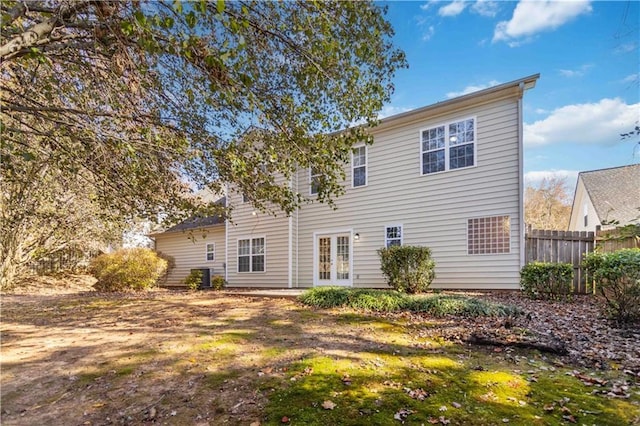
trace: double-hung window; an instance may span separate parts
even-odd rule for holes
[[[320,181],[322,174],[315,170],[311,167],[310,169],[309,167],[309,178],[310,194],[313,195],[317,194],[318,192]]]
[[[214,261],[215,259],[215,243],[207,243],[206,246],[206,260],[209,261]]]
[[[422,130],[421,133],[421,161],[422,169],[421,171],[422,175],[462,168],[470,167],[475,165],[476,139],[475,117],[463,120],[454,122]]]
[[[402,240],[403,234],[402,225],[391,225],[385,227],[385,247],[400,246],[402,245]]]
[[[244,239],[238,240],[238,272],[265,272],[265,238],[263,237],[258,238]]]
[[[352,154],[352,186],[354,187],[367,186],[367,146],[360,146],[353,149]]]

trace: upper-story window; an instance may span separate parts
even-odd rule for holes
[[[403,235],[402,225],[390,225],[385,227],[385,247],[400,246],[402,245],[402,241]]]
[[[367,186],[367,146],[360,146],[354,148],[352,152],[352,186],[354,187]]]
[[[215,243],[207,243],[206,246],[206,260],[209,261],[214,261],[215,259]]]
[[[476,141],[475,118],[470,118],[463,120],[454,122],[422,130],[421,133],[421,153],[422,175],[427,174],[462,168],[470,167],[475,165],[475,151]]]
[[[320,177],[323,175],[312,168],[314,167],[310,167],[309,170],[309,178],[310,194],[313,195],[317,194],[319,189]]]

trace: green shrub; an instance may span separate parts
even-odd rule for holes
[[[215,275],[211,277],[211,286],[213,290],[222,290],[224,286],[226,286],[227,283],[223,276],[217,275]]]
[[[145,248],[135,248],[131,249],[123,249],[99,256],[91,262],[90,271],[97,279],[97,283],[93,286],[99,291],[125,291],[134,290],[138,291],[148,289],[156,285],[157,281],[167,270],[168,262],[158,256],[155,251]]]
[[[592,252],[584,257],[583,266],[593,279],[596,288],[606,301],[606,313],[609,318],[619,323],[624,324],[640,320],[640,248],[624,249],[609,253]]]
[[[386,279],[388,285],[398,291],[409,293],[417,293],[426,291],[435,277],[435,263],[431,257],[431,251],[428,247],[406,246],[395,246],[387,248],[382,248],[378,250],[378,254],[381,260],[381,269]]]
[[[202,284],[203,276],[203,272],[198,269],[193,269],[187,277],[182,281],[187,288],[192,291],[196,291],[200,289]]]
[[[573,264],[564,263],[531,262],[523,267],[520,272],[521,277],[520,284],[523,292],[529,297],[533,299],[543,299],[548,300],[568,298],[573,290],[572,282],[573,280]]]
[[[426,313],[434,316],[455,315],[470,317],[485,316],[514,316],[522,314],[522,310],[516,307],[503,305],[457,295],[409,295],[392,290],[354,289],[339,287],[317,287],[306,291],[297,299],[305,305],[321,308],[332,308],[343,307],[378,312],[395,312],[406,311],[418,313]]]

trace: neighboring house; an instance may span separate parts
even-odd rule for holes
[[[569,226],[569,231],[595,231],[598,226],[602,229],[613,228],[630,224],[640,224],[640,164],[583,172],[579,173],[572,208]]]
[[[350,163],[346,165],[345,194],[336,200],[336,211],[323,203],[311,202],[290,215],[269,216],[258,211],[230,187],[227,192],[227,205],[233,207],[233,223],[217,223],[202,228],[208,231],[206,238],[190,240],[188,232],[173,228],[165,233],[154,235],[157,249],[176,258],[176,267],[168,284],[173,285],[186,275],[190,268],[211,266],[216,274],[224,271],[229,287],[257,287],[288,288],[336,285],[359,287],[386,287],[377,252],[380,247],[396,245],[430,246],[436,265],[434,288],[515,289],[519,287],[519,270],[524,263],[523,162],[523,140],[522,99],[524,91],[534,87],[539,75],[534,75],[384,119],[372,131],[374,144],[355,146]],[[316,189],[311,171],[303,168],[289,183],[295,190],[313,199]],[[206,245],[215,242],[215,261],[205,260]]]

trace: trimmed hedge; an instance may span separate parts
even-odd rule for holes
[[[597,289],[606,301],[606,314],[608,318],[622,324],[640,321],[640,248],[624,249],[609,253],[592,252],[584,257],[583,266],[592,277]]]
[[[392,290],[356,289],[339,287],[317,287],[306,291],[297,299],[303,304],[319,308],[330,308],[345,307],[367,311],[382,312],[396,312],[407,311],[417,313],[427,313],[434,316],[456,315],[468,317],[489,316],[516,316],[523,313],[520,308],[488,302],[478,299],[455,295],[409,295]]]
[[[382,248],[378,250],[378,254],[381,260],[381,269],[389,286],[398,291],[404,292],[412,294],[426,291],[435,277],[435,263],[431,257],[431,251],[428,247],[408,246],[393,246],[388,248]]]
[[[573,265],[568,263],[531,262],[523,267],[520,272],[521,277],[520,284],[522,290],[529,298],[550,300],[568,298],[573,290],[572,282],[573,280]]]
[[[156,285],[157,281],[167,270],[168,262],[151,249],[145,248],[120,249],[112,253],[104,254],[94,259],[90,266],[90,273],[96,277],[98,281],[94,286],[98,291],[112,292],[133,290],[137,291],[146,290]]]

